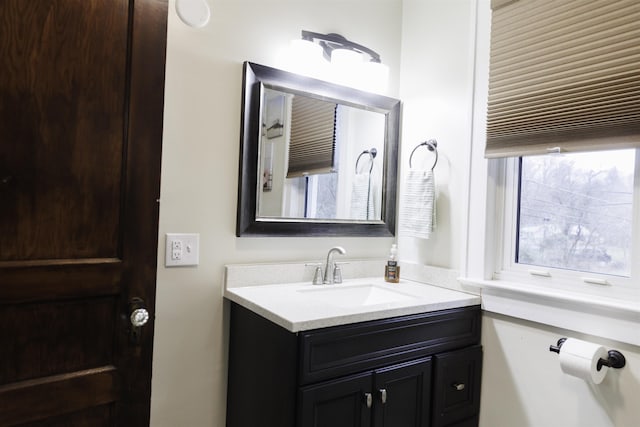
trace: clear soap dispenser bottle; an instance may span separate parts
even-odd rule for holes
[[[390,251],[389,257],[387,263],[385,267],[385,281],[393,283],[398,283],[400,276],[400,267],[397,260],[397,244],[392,244]]]

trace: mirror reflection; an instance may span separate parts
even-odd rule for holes
[[[262,97],[262,129],[260,142],[259,175],[263,178],[257,191],[257,218],[279,218],[382,221],[382,195],[386,117],[383,113],[265,87]]]

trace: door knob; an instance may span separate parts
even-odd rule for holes
[[[132,326],[137,327],[142,327],[147,323],[149,319],[149,315],[148,311],[144,308],[137,308],[130,314],[130,319]]]
[[[144,301],[140,298],[135,297],[130,300],[129,305],[129,319],[131,327],[129,329],[130,340],[133,345],[139,345],[142,327],[147,324],[150,318],[150,314],[145,305]]]

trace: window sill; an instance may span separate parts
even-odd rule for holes
[[[596,297],[559,290],[518,283],[504,281],[467,278],[457,279],[464,285],[481,288],[482,306],[484,310],[592,335],[640,346],[640,299],[626,301],[600,297]]]

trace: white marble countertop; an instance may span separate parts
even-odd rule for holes
[[[479,296],[412,281],[400,279],[400,283],[388,283],[379,277],[346,279],[343,284],[327,285],[313,285],[309,282],[277,284],[263,284],[251,286],[225,286],[224,297],[249,309],[292,332],[295,332],[372,320],[468,306],[479,305],[481,301]]]

